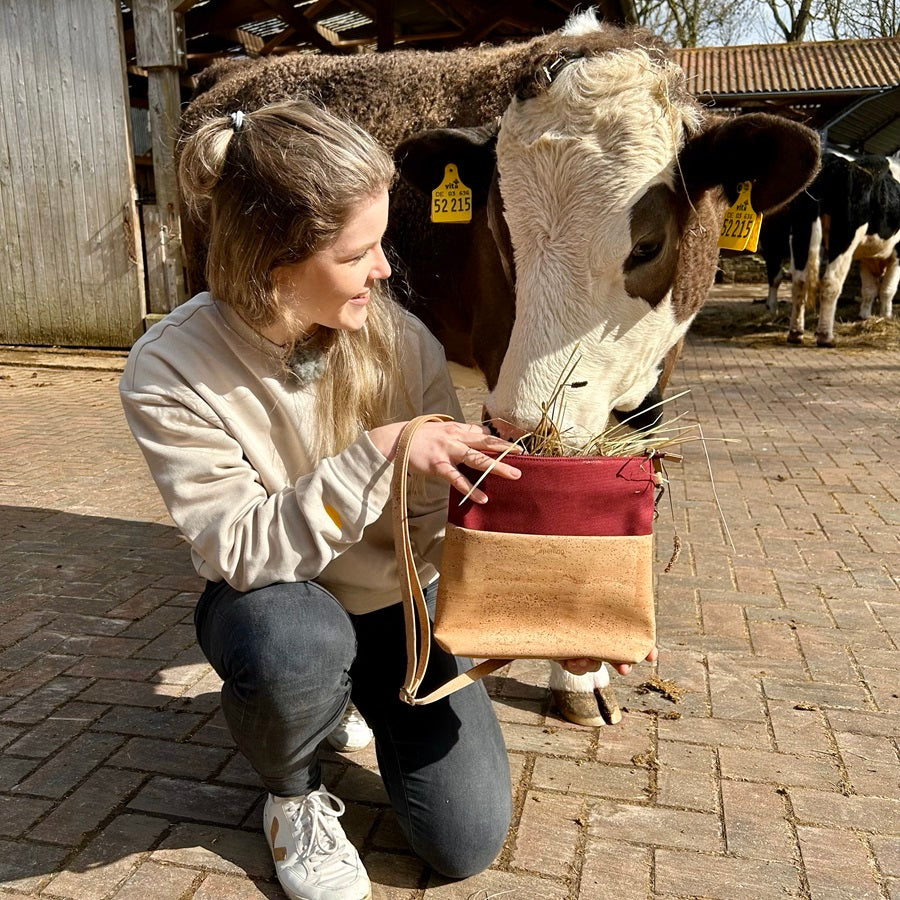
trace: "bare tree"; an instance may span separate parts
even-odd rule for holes
[[[842,14],[843,32],[842,36],[858,38],[879,37],[888,37],[900,34],[900,2],[896,0],[866,0],[866,2],[854,4],[846,4]],[[827,0],[826,4],[840,2],[840,0]]]
[[[827,39],[864,38],[894,36],[900,33],[900,0],[764,0],[771,13],[777,37],[790,43],[808,39]]]
[[[690,47],[705,45],[728,45],[736,43],[746,34],[750,20],[747,12],[751,4],[759,0],[634,0],[633,4],[637,23],[677,46]]]
[[[799,42],[804,40],[813,21],[813,0],[764,0],[771,13],[779,34],[785,42]]]

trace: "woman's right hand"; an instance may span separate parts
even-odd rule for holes
[[[457,467],[463,464],[474,469],[484,471],[491,467],[491,473],[510,479],[520,478],[521,473],[515,467],[486,455],[486,451],[498,454],[509,449],[511,454],[521,454],[521,448],[491,434],[486,427],[452,421],[424,422],[415,432],[410,446],[409,471],[419,474],[440,477],[465,495],[473,486]],[[373,443],[388,459],[393,461],[400,433],[407,422],[402,422],[371,429],[369,436]],[[477,488],[471,495],[472,500],[479,503],[487,503],[487,495]]]

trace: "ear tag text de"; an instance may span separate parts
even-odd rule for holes
[[[740,184],[738,197],[733,205],[726,210],[718,242],[718,247],[732,250],[753,252],[757,250],[762,214],[754,211],[750,200],[751,183],[747,181]]]
[[[451,163],[446,165],[443,179],[440,185],[432,191],[431,200],[431,221],[437,223],[469,223],[472,218],[472,190],[461,182],[456,165]]]

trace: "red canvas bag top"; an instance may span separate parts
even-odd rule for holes
[[[481,531],[542,535],[577,536],[619,536],[651,534],[654,514],[655,485],[652,461],[648,458],[624,457],[543,457],[523,455],[507,458],[509,462],[522,472],[521,478],[515,481],[488,475],[480,486],[490,499],[486,504],[473,503],[451,487],[448,522],[459,527]],[[483,473],[461,466],[467,478],[474,484]]]

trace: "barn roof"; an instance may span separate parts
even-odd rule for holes
[[[486,3],[475,0],[171,0],[172,9],[182,18],[184,56],[189,72],[196,73],[218,57],[236,55],[265,56],[300,51],[342,53],[410,47],[435,49],[529,38],[539,33],[559,29],[573,11],[586,5],[578,0],[494,0]],[[591,0],[605,20],[622,23],[634,18],[630,0]],[[130,4],[120,0],[125,26],[126,56],[134,52]]]
[[[742,100],[774,93],[812,99],[827,93],[846,92],[869,94],[900,84],[900,37],[851,40],[677,49],[673,51],[674,58],[686,72],[693,92],[700,96],[707,95],[730,101]]]
[[[900,37],[850,40],[675,49],[672,56],[686,72],[691,92],[721,111],[766,110],[782,114],[820,129],[864,100],[878,96],[900,84]],[[843,125],[841,144],[847,147],[867,138],[862,106]],[[898,147],[898,142],[890,137],[900,111],[895,97],[880,103],[879,114],[895,122],[888,128],[878,145]]]
[[[892,155],[900,151],[900,85],[882,92],[872,97],[860,101],[825,124],[822,129],[824,139],[828,145],[844,147],[850,151]]]

